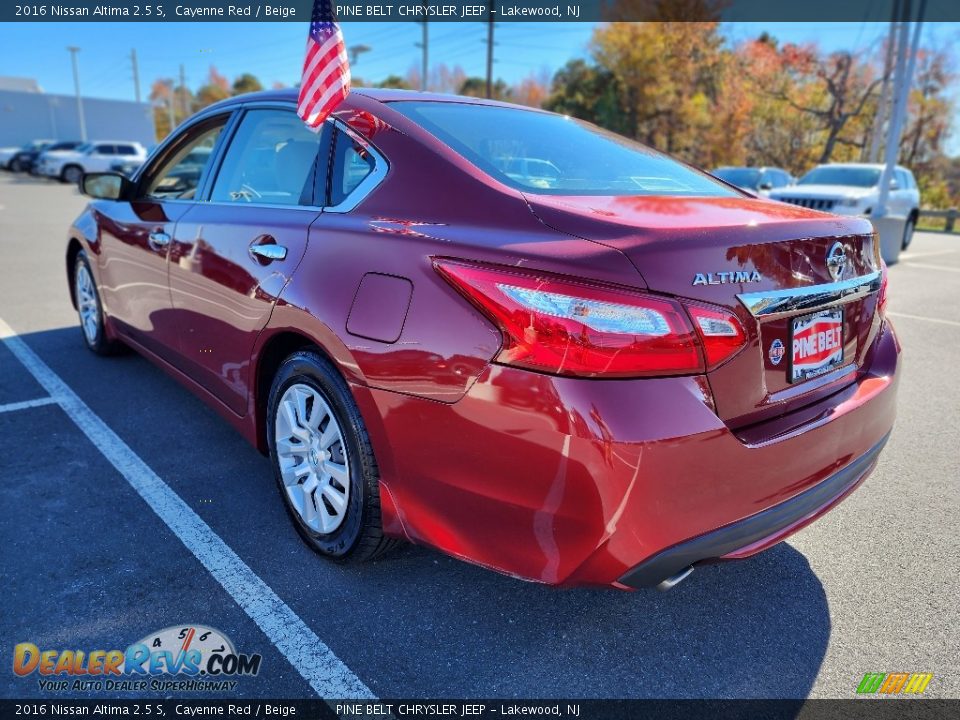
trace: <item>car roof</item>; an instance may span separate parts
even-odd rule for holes
[[[139,141],[127,140],[103,139],[98,139],[94,140],[90,140],[83,144],[115,144],[142,145]]]
[[[345,101],[349,105],[350,95],[357,95],[383,103],[406,101],[423,101],[512,107],[537,112],[546,112],[538,109],[490,99],[450,94],[401,89],[358,87],[352,89]],[[297,102],[299,92],[298,88],[284,88],[282,89],[261,91],[239,95],[221,101],[205,109],[207,111],[213,108],[224,108],[250,102],[262,102],[267,101],[293,103]]]

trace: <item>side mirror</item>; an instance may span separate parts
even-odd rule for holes
[[[132,195],[133,184],[128,179],[119,173],[111,172],[104,173],[84,173],[79,187],[83,193],[95,199],[118,200],[126,199]]]
[[[890,189],[894,190],[899,189],[899,184],[895,178],[891,178],[890,185]]]
[[[768,181],[764,181],[759,184],[758,189],[763,191],[772,190],[773,186],[772,182]]]

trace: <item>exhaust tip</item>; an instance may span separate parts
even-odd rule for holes
[[[693,566],[688,566],[671,576],[661,581],[656,587],[660,592],[665,592],[670,590],[690,576],[694,570]]]

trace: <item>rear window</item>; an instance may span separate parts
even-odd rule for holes
[[[600,195],[613,196],[658,195],[738,197],[734,191],[695,170],[635,142],[568,117],[514,108],[447,102],[398,101],[390,106],[407,116],[479,168],[502,183],[527,193],[561,195]]]
[[[729,183],[740,187],[756,189],[759,185],[761,178],[761,173],[758,169],[742,168],[719,168],[713,172],[714,175]]]

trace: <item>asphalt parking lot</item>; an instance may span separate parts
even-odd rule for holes
[[[521,582],[411,546],[373,564],[344,568],[323,562],[304,546],[285,515],[266,461],[200,401],[144,359],[132,354],[103,360],[84,350],[64,275],[65,230],[85,202],[73,187],[0,172],[0,338],[10,328],[0,353],[0,679],[3,697],[41,697],[36,677],[19,678],[10,671],[14,644],[27,641],[48,648],[123,648],[155,630],[191,622],[220,629],[244,652],[263,654],[260,675],[238,682],[237,697],[313,697],[318,689],[368,691],[380,697],[788,697],[852,697],[865,672],[932,672],[926,696],[960,698],[960,389],[956,361],[960,353],[960,237],[920,232],[890,276],[890,312],[905,349],[898,421],[878,468],[865,485],[828,516],[758,558],[702,569],[670,593],[553,589]],[[157,512],[144,501],[144,487],[155,494]],[[66,402],[47,402],[52,387]]]

